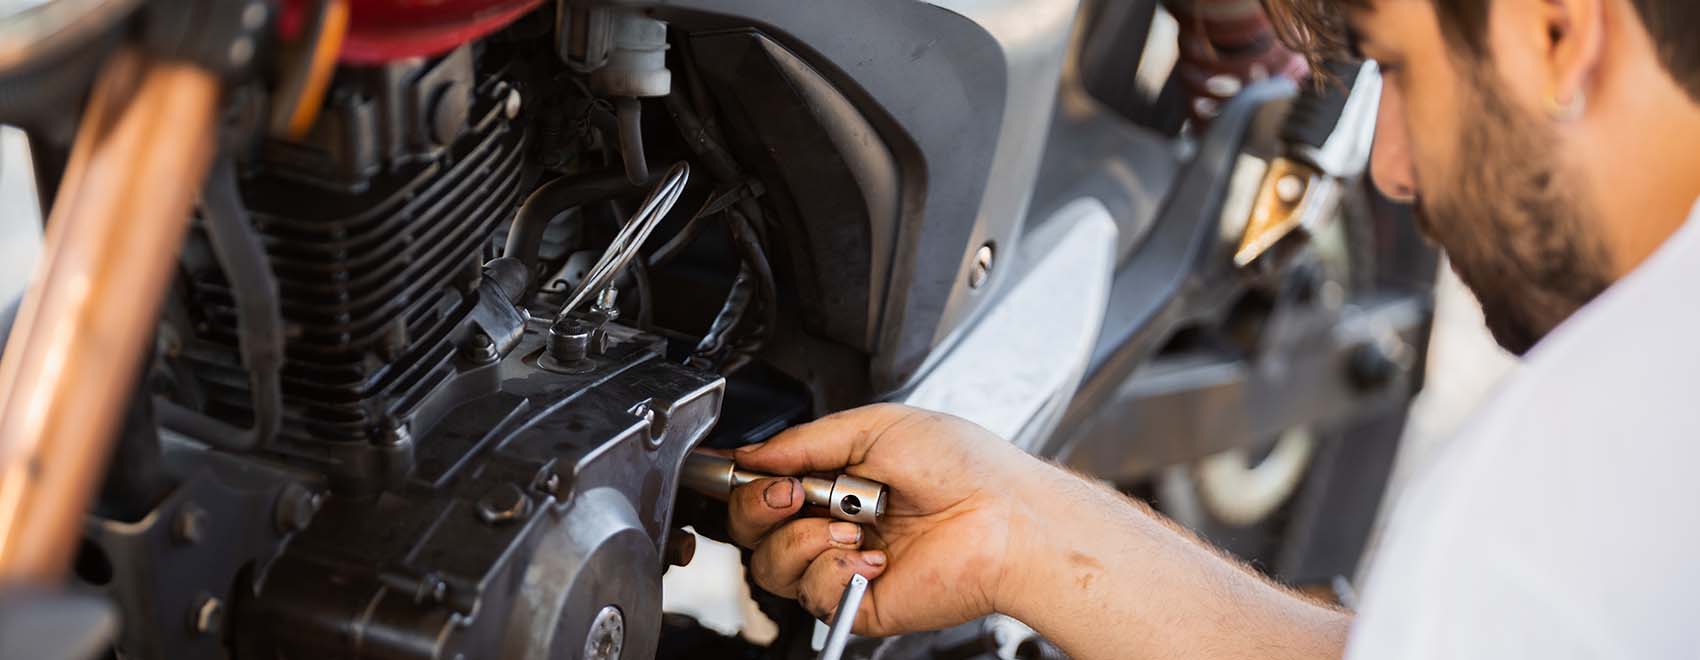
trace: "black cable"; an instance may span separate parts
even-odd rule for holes
[[[711,363],[718,360],[727,346],[727,337],[742,320],[757,288],[755,272],[747,262],[740,262],[739,270],[728,291],[726,299],[705,333],[693,351],[693,360],[703,360]]]
[[[164,399],[156,409],[162,426],[217,447],[241,451],[263,448],[271,442],[282,421],[281,369],[284,358],[285,340],[277,282],[268,258],[240,199],[234,165],[227,159],[221,159],[215,164],[201,201],[205,228],[215,257],[222,267],[236,305],[240,355],[249,375],[253,423],[249,429],[237,428]]]
[[[758,287],[759,299],[762,309],[762,326],[755,335],[759,337],[767,337],[776,330],[777,295],[774,277],[770,265],[751,225],[749,218],[740,210],[735,208],[728,211],[727,218],[727,225],[732,237],[744,260],[756,274]]]

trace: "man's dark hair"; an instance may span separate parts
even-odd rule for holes
[[[1632,0],[1665,68],[1692,99],[1700,101],[1700,13],[1700,0]],[[1347,7],[1365,7],[1373,0],[1263,0],[1277,32],[1288,45],[1312,58],[1313,66],[1321,61],[1349,56],[1350,46],[1345,14]],[[1429,0],[1434,6],[1443,32],[1454,47],[1463,54],[1478,57],[1485,54],[1489,0]]]

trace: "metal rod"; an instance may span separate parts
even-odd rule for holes
[[[42,256],[0,363],[0,581],[57,582],[71,565],[86,510],[104,472],[138,368],[147,348],[197,193],[213,159],[219,84],[214,74],[186,63],[153,61],[131,51],[119,51],[105,63],[84,111],[71,156],[50,215]]]
[[[608,247],[587,275],[572,292],[557,316],[563,318],[611,283],[638,252],[658,223],[674,206],[689,180],[690,166],[682,161],[671,167],[613,239]]]
[[[826,639],[819,656],[819,660],[840,660],[847,645],[853,625],[870,581],[859,574],[854,574],[846,587],[829,628]]]

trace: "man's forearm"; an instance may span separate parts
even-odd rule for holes
[[[1059,469],[1049,469],[1027,486],[1050,494],[1026,499],[1030,503],[1017,526],[1008,596],[999,608],[1032,626],[1075,658],[1340,658],[1351,615],[1289,593],[1172,525],[1139,503]]]

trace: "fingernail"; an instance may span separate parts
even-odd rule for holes
[[[761,447],[764,443],[755,443],[736,448],[733,453],[736,455],[744,455],[752,452]]]
[[[886,554],[882,551],[875,550],[862,553],[862,558],[865,563],[870,566],[876,567],[885,566],[887,559]]]
[[[770,508],[783,509],[792,505],[794,496],[794,479],[781,479],[772,483],[763,490],[763,500]]]
[[[862,530],[860,526],[854,523],[846,522],[834,522],[829,524],[828,528],[830,536],[833,542],[846,545],[852,545],[859,544],[862,534]]]

